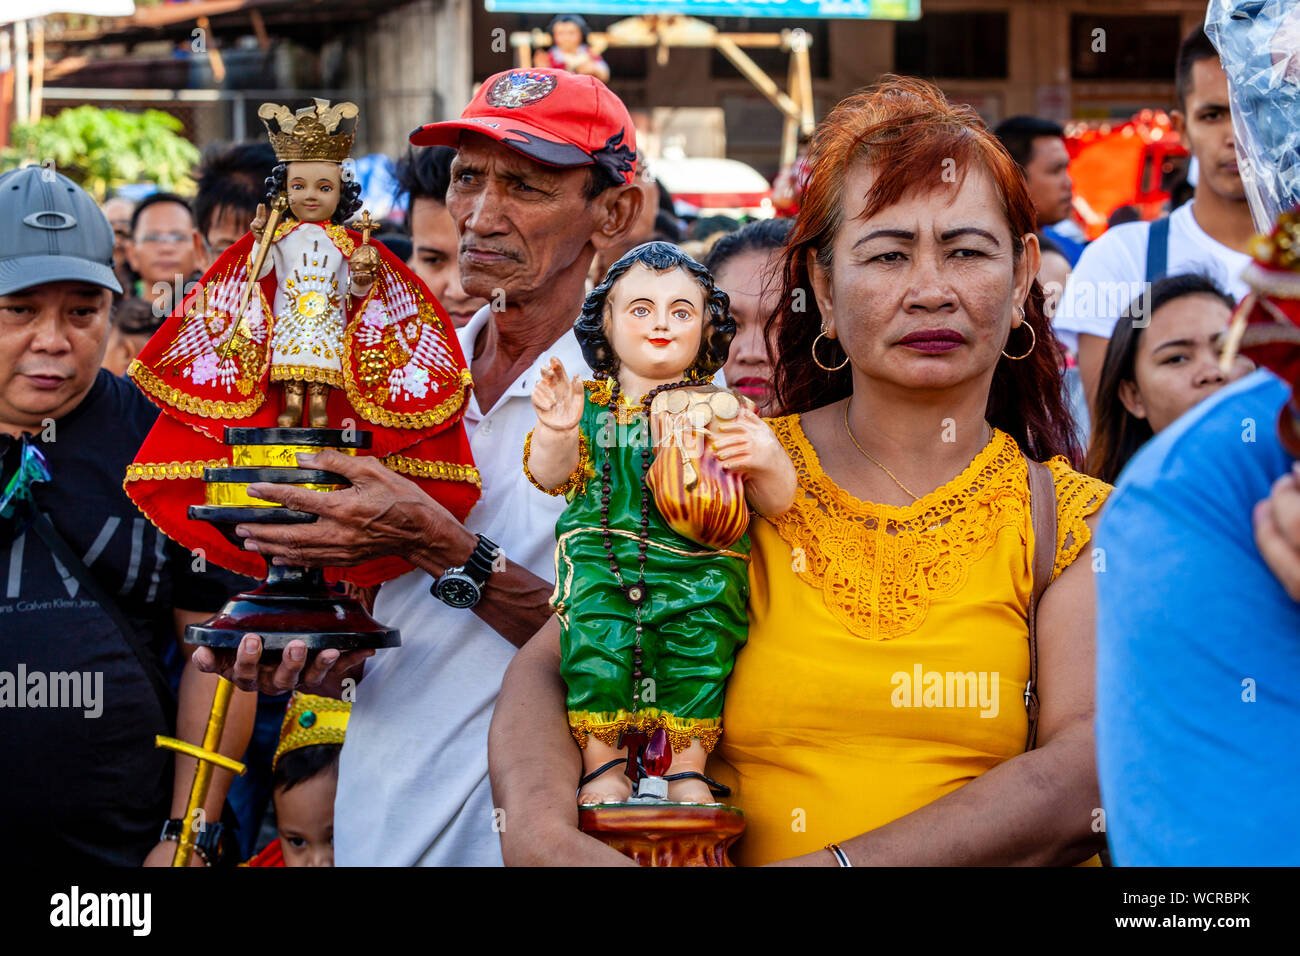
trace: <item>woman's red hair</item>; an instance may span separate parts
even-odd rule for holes
[[[769,339],[775,347],[775,388],[783,413],[805,412],[849,396],[852,390],[850,367],[827,373],[812,362],[812,344],[821,330],[821,318],[812,289],[808,254],[814,254],[822,268],[832,270],[832,244],[843,222],[845,175],[860,161],[888,172],[875,178],[866,196],[865,219],[916,191],[931,191],[946,183],[959,182],[975,164],[989,173],[1002,200],[1017,262],[1025,249],[1020,237],[1036,230],[1036,218],[1021,169],[971,107],[950,104],[938,88],[923,80],[884,75],[878,83],[843,99],[816,129],[808,158],[809,174],[795,226],[787,240],[783,266],[781,306],[768,322]],[[1033,280],[1024,316],[1035,332],[1036,346],[1024,360],[1000,359],[992,379],[986,414],[991,424],[1011,434],[1025,453],[1038,461],[1062,453],[1077,467],[1082,458],[1072,417],[1065,402],[1059,348],[1044,312],[1042,287]],[[830,367],[846,358],[837,341],[822,339],[817,356]],[[1008,349],[1015,355],[1028,345],[1028,335],[1017,331]]]

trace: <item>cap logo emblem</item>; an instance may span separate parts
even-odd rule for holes
[[[493,83],[486,95],[486,101],[492,107],[512,109],[527,106],[542,99],[551,93],[556,88],[556,78],[552,75],[535,71],[515,70],[506,74]]]
[[[49,210],[32,213],[23,218],[23,223],[36,228],[52,230],[60,230],[74,227],[78,225],[76,218],[69,214],[61,211]]]

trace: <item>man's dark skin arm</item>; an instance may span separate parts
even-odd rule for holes
[[[465,564],[477,544],[477,537],[410,480],[391,471],[375,458],[349,456],[330,449],[314,455],[299,455],[300,464],[343,474],[353,486],[327,494],[286,485],[260,483],[249,486],[250,495],[321,516],[315,523],[296,525],[243,525],[238,528],[247,549],[270,557],[274,563],[332,567],[355,565],[379,557],[398,553],[436,579],[449,568]],[[291,642],[278,664],[259,664],[261,641],[250,635],[235,653],[199,647],[194,656],[201,671],[222,673],[243,689],[277,693],[302,685],[324,695],[338,694],[344,679],[360,680],[368,652],[323,651],[309,659],[303,642]],[[473,612],[515,646],[522,646],[549,617],[552,585],[507,558],[504,569],[492,574]]]
[[[258,484],[250,486],[250,495],[321,515],[317,522],[303,525],[251,525],[238,528],[247,548],[272,558],[275,564],[303,564],[313,566],[344,566],[398,553],[436,580],[449,568],[465,565],[477,545],[478,537],[410,480],[392,471],[375,458],[350,456],[331,450],[312,455],[299,455],[301,466],[337,472],[351,480],[352,487],[324,494],[286,485]],[[550,616],[549,599],[554,586],[506,557],[505,568],[492,573],[473,612],[514,645],[522,646]]]

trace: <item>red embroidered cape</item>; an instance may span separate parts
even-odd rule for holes
[[[262,557],[233,547],[212,524],[187,519],[187,506],[204,503],[203,468],[231,465],[231,448],[222,442],[226,426],[274,427],[280,410],[280,386],[271,382],[271,338],[276,280],[274,269],[259,281],[238,327],[236,311],[247,286],[253,237],[248,233],[220,256],[131,364],[128,374],[162,412],[125,476],[124,487],[141,511],[169,536],[191,551],[202,548],[208,561],[259,579],[266,574]],[[367,454],[382,458],[388,467],[409,477],[462,521],[480,495],[481,485],[461,420],[472,380],[450,321],[425,284],[380,243],[372,243],[381,258],[371,290],[360,302],[345,295],[347,323],[343,338],[342,388],[332,388],[328,406],[330,423],[342,428],[349,419],[374,437]],[[350,568],[326,569],[326,579],[371,587],[412,569],[402,557],[387,557]],[[348,257],[362,241],[359,232],[332,225],[325,227],[330,240]],[[277,241],[301,223],[288,223],[275,230]]]
[[[1243,299],[1237,306],[1238,314],[1244,312],[1250,327],[1241,351],[1259,365],[1269,368],[1285,381],[1300,388],[1300,346],[1296,342],[1295,327],[1300,327],[1300,277],[1289,280],[1297,286],[1293,295],[1270,294],[1262,290],[1257,290]]]
[[[252,867],[285,867],[281,841],[277,838],[241,866]]]

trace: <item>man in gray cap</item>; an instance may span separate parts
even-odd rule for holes
[[[133,458],[158,412],[129,382],[102,370],[113,293],[121,290],[112,268],[114,235],[104,215],[82,188],[52,170],[30,167],[0,175],[0,420],[0,580],[0,767],[0,844],[16,860],[139,865],[153,850],[160,859],[174,844],[159,845],[165,821],[182,816],[193,762],[154,748],[155,733],[201,740],[214,682],[189,665],[181,680],[179,704],[162,666],[163,653],[184,627],[218,608],[231,589],[228,577],[195,568],[195,558],[167,539],[137,511],[121,487]],[[222,746],[238,757],[250,731],[253,696],[240,694]],[[221,809],[229,774],[222,774],[205,809],[210,824],[201,840],[210,859],[218,855]]]

